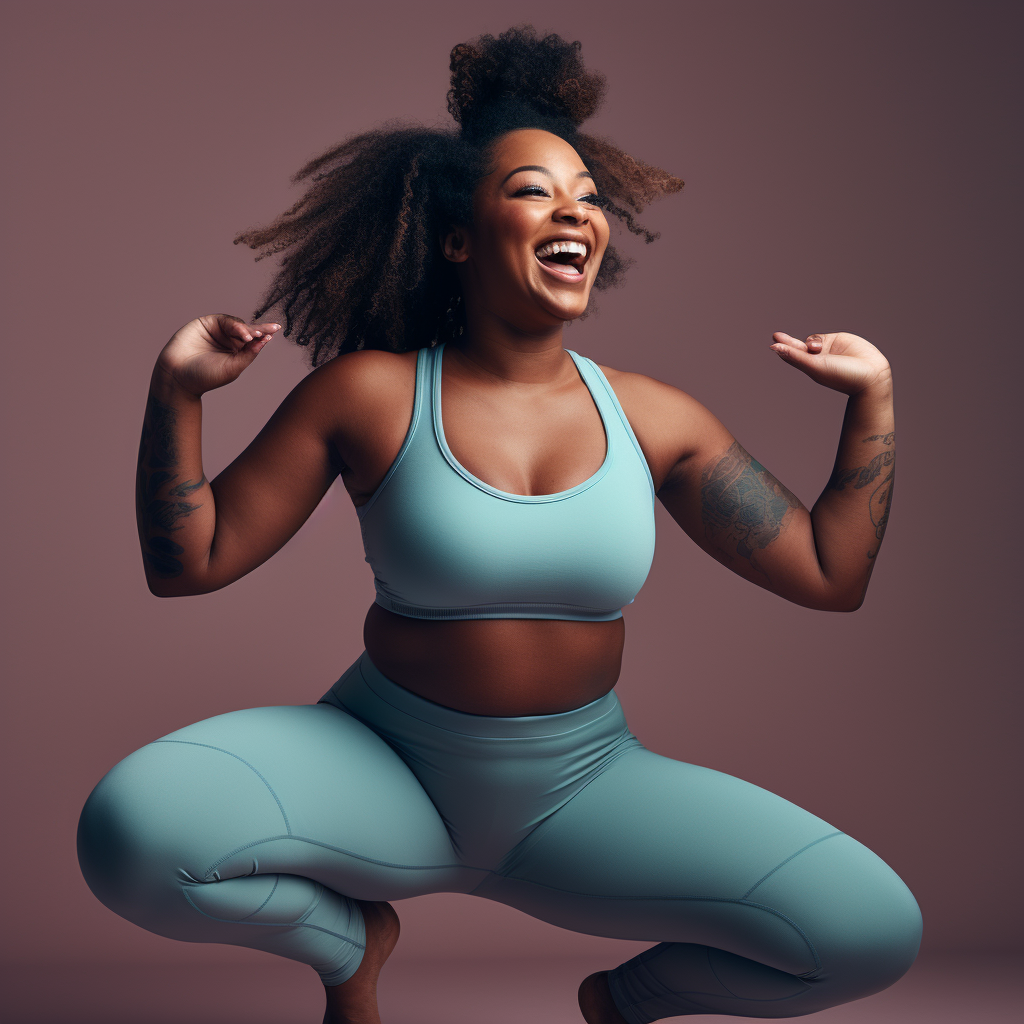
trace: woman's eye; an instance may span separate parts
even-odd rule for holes
[[[515,196],[526,195],[537,195],[548,196],[548,192],[542,187],[538,185],[525,186],[514,193]],[[590,205],[601,205],[603,199],[595,193],[591,193],[580,197],[577,201],[586,203]]]

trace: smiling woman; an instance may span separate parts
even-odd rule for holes
[[[166,937],[255,947],[311,965],[325,985],[328,1024],[377,1024],[376,979],[399,934],[390,900],[439,891],[475,893],[574,931],[660,943],[627,963],[583,980],[578,999],[587,1024],[641,1024],[676,1015],[801,1016],[889,986],[912,964],[920,941],[920,911],[905,884],[873,852],[821,819],[741,779],[653,754],[630,732],[615,693],[625,637],[622,610],[642,587],[653,559],[655,498],[702,549],[741,576],[783,598],[818,610],[851,611],[860,606],[885,529],[896,466],[888,361],[866,340],[845,332],[800,340],[778,333],[772,349],[815,381],[850,396],[834,474],[810,512],[693,397],[647,376],[606,367],[563,347],[563,325],[585,315],[592,290],[617,281],[625,266],[609,244],[608,214],[651,241],[632,214],[683,183],[578,129],[599,105],[604,80],[581,65],[579,44],[519,28],[453,49],[450,106],[458,131],[389,126],[342,143],[298,172],[311,187],[275,224],[239,236],[265,256],[285,252],[280,272],[256,317],[280,304],[287,330],[315,364],[248,448],[211,483],[202,472],[201,394],[234,381],[281,327],[222,314],[199,317],[177,331],[156,359],[139,458],[137,512],[148,586],[158,596],[197,595],[226,586],[266,561],[296,532],[339,475],[354,503],[377,592],[364,622],[365,649],[318,704],[240,710],[183,728],[133,753],[101,779],[81,815],[78,855],[92,892],[123,917]]]
[[[654,199],[683,189],[682,179],[628,155],[608,141],[579,131],[579,126],[599,109],[606,88],[603,76],[587,69],[580,60],[580,45],[522,28],[453,48],[448,106],[458,129],[444,130],[393,122],[344,141],[309,162],[293,176],[295,182],[313,179],[305,195],[273,224],[244,231],[234,240],[261,251],[258,260],[287,250],[288,256],[253,320],[280,306],[285,318],[285,336],[310,349],[314,366],[341,352],[364,348],[406,351],[456,336],[464,325],[458,280],[436,244],[438,236],[454,224],[466,227],[475,222],[474,197],[480,180],[494,173],[494,142],[514,130],[534,127],[566,141],[576,157],[575,173],[585,188],[576,195],[619,219],[629,230],[651,242],[657,237],[633,219]],[[601,290],[618,282],[628,263],[610,246],[594,264],[588,283]],[[533,174],[531,182],[517,172],[517,188],[538,197],[550,191],[550,173],[532,163],[519,169]]]

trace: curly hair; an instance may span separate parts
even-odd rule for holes
[[[501,135],[520,128],[540,128],[556,134],[575,148],[593,175],[602,207],[648,243],[657,238],[633,219],[651,200],[683,189],[683,180],[628,155],[607,140],[581,132],[578,127],[598,110],[606,87],[603,75],[586,69],[580,58],[581,45],[552,34],[540,38],[528,24],[454,46],[450,57],[451,85],[446,101],[456,127],[444,130],[394,120],[350,138],[308,162],[291,179],[293,183],[311,181],[304,195],[269,226],[247,229],[233,240],[260,251],[257,260],[283,252],[279,271],[252,319],[259,320],[270,308],[281,308],[285,335],[308,350],[314,367],[341,353],[364,348],[407,351],[438,343],[458,333],[464,316],[457,275],[442,251],[439,238],[450,226],[472,224],[472,198],[477,181],[488,169],[489,146]],[[618,284],[630,262],[609,245],[593,285],[600,290]]]

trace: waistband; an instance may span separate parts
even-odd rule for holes
[[[615,693],[611,691],[594,701],[569,711],[546,715],[505,717],[474,715],[441,705],[413,693],[385,676],[373,663],[365,651],[320,701],[344,708],[346,692],[363,684],[381,700],[396,710],[426,724],[454,733],[470,736],[504,738],[559,736],[588,727],[610,715],[621,714],[621,706]]]

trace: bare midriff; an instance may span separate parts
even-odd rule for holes
[[[537,619],[426,620],[397,615],[376,604],[371,605],[364,624],[364,642],[369,659],[389,679],[427,700],[467,713],[488,716],[513,717],[561,713],[586,705],[612,690],[619,676],[624,640],[624,619],[595,622]]]

